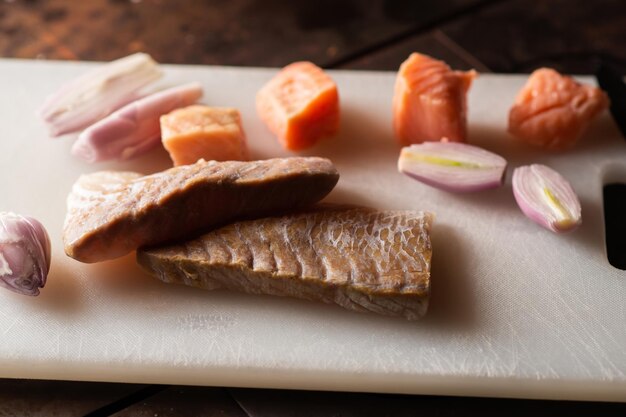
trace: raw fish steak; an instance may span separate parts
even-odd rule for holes
[[[304,61],[292,63],[284,68],[257,92],[256,101],[257,113],[267,126],[279,139],[282,145],[288,150],[297,151],[310,148],[322,138],[335,135],[339,128],[340,119],[339,96],[337,85],[323,70],[312,63]]]
[[[532,145],[551,150],[563,150],[574,145],[578,139],[585,131],[592,120],[609,107],[609,100],[607,95],[600,89],[594,86],[581,84],[570,77],[563,75],[552,69],[546,68],[540,68],[532,73],[526,84],[517,95],[515,102],[509,113],[509,132],[518,138]]]
[[[430,230],[433,216],[429,213],[410,211],[383,211],[361,208],[319,210],[234,223],[208,233],[188,242],[163,247],[142,249],[137,252],[138,263],[162,281],[207,289],[223,288],[251,293],[294,297],[331,303],[359,312],[372,312],[415,320],[426,313],[430,286],[431,243]]]
[[[119,257],[145,245],[152,245],[196,236],[209,229],[237,219],[267,216],[281,211],[307,207],[319,201],[331,191],[340,177],[330,160],[316,157],[295,157],[246,162],[235,161],[221,162],[200,160],[196,164],[177,167],[148,176],[130,172],[100,172],[81,176],[74,186],[68,198],[68,208],[63,235],[66,254],[80,261],[91,263]]]
[[[418,53],[413,53],[401,65],[395,82],[393,101],[393,126],[396,137],[402,146],[430,141],[439,141],[444,138],[454,142],[466,142],[467,136],[466,128],[467,122],[467,93],[477,73],[473,70],[465,72],[452,70],[446,63]]]

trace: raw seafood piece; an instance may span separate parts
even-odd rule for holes
[[[173,111],[168,114],[161,116],[160,120],[162,139],[163,144],[176,166],[195,163],[199,159],[223,161],[230,160],[247,160],[247,151],[245,135],[241,123],[241,117],[239,111],[233,108],[220,108],[195,105]]]
[[[54,94],[48,98],[40,110],[41,117],[48,124],[50,136],[55,136],[79,130],[99,120],[127,103],[139,98],[138,90],[159,79],[163,75],[156,63],[147,53],[137,53],[132,55],[116,60],[92,70],[77,79],[64,85]]]
[[[258,294],[288,296],[337,304],[348,309],[361,312],[369,311],[385,315],[402,316],[413,321],[426,313],[429,295],[431,254],[430,229],[433,216],[429,213],[409,211],[381,211],[361,208],[324,210],[234,223],[208,233],[191,241],[167,247],[142,249],[137,253],[138,263],[162,281],[207,289],[224,288]]]
[[[51,262],[51,248],[49,236],[44,226],[34,218],[7,212],[0,212],[0,286],[23,295],[36,296],[40,293],[39,289],[45,286]]]
[[[114,159],[129,159],[149,150],[160,143],[160,130],[159,117],[177,108],[187,106],[194,103],[202,96],[203,92],[201,85],[197,83],[191,83],[174,87],[152,94],[127,105],[91,126],[82,132],[72,148],[72,154],[89,162],[96,162]]]
[[[313,146],[320,138],[336,134],[339,128],[339,98],[336,84],[323,70],[310,62],[296,62],[285,67],[258,92],[256,98],[257,113],[274,134],[279,138],[284,147],[290,150],[302,150]]]
[[[562,150],[572,146],[584,132],[592,120],[609,106],[609,100],[606,94],[600,89],[593,86],[580,84],[571,78],[563,75],[552,69],[542,68],[533,72],[525,85],[518,94],[514,104],[509,113],[509,132],[518,138],[532,145],[552,150]]]
[[[104,171],[81,176],[74,186],[68,198],[68,211],[65,221],[63,236],[66,254],[82,262],[97,262],[122,256],[144,245],[151,245],[194,236],[211,228],[236,219],[264,216],[280,211],[306,207],[320,200],[330,192],[338,181],[339,175],[331,162],[325,158],[310,157],[306,158],[284,158],[247,162],[231,161],[227,162],[199,161],[195,164],[177,167],[155,174],[144,176],[137,173]]]
[[[422,144],[412,145],[402,149],[398,162],[398,170],[407,175],[431,186],[455,192],[471,192],[494,188],[501,186],[504,179],[507,163],[505,159],[498,155],[478,147],[462,143],[444,142],[426,142]]]
[[[393,101],[393,125],[396,137],[402,146],[427,141],[438,141],[444,138],[454,142],[466,142],[467,111],[466,96],[473,80],[478,74],[473,70],[465,72],[451,70],[446,63],[418,53],[413,53],[401,64],[396,80]]]

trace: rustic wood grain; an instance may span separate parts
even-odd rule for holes
[[[394,45],[342,64],[337,68],[346,69],[360,69],[397,71],[401,63],[413,52],[419,52],[444,61],[454,69],[462,70],[475,69],[481,72],[490,72],[489,68],[466,51],[455,44],[442,32],[438,30],[421,35],[412,36],[399,42]]]
[[[83,416],[95,409],[111,403],[142,389],[142,385],[102,383],[53,381],[27,380],[0,379],[0,417],[46,417],[50,416],[67,417],[76,417]]]
[[[582,402],[520,400],[458,397],[393,395],[375,394],[317,392],[274,390],[231,389],[233,396],[250,417],[312,417],[331,416],[354,417],[376,417],[451,416],[514,417],[521,416],[546,417],[558,416],[579,417],[598,416],[609,417],[626,416],[626,404]]]
[[[389,0],[374,0],[366,2],[355,0],[318,0],[309,2],[282,0],[216,0],[209,2],[182,0],[107,1],[103,0],[79,1],[63,0],[35,1],[0,3],[0,45],[0,53],[6,57],[62,59],[109,60],[140,50],[150,53],[160,62],[174,63],[264,66],[282,66],[297,60],[310,60],[324,66],[406,32],[413,31],[485,1],[481,0],[445,0],[414,3]]]
[[[541,66],[548,66],[567,73],[593,73],[598,59],[602,58],[618,67],[622,73],[626,73],[626,3],[621,0],[603,0],[583,2],[564,0],[543,0],[539,2],[529,2],[525,0],[510,0],[468,15],[440,28],[450,38],[495,72],[529,72]]]
[[[169,388],[153,396],[111,415],[115,417],[181,417],[185,416],[204,417],[244,417],[248,416],[233,399],[226,389],[219,388],[178,386]]]

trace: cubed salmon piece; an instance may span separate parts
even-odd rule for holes
[[[161,126],[162,142],[176,166],[196,163],[200,159],[221,161],[234,160],[248,160],[248,155],[245,136],[241,123],[241,119],[239,111],[233,108],[220,108],[198,105],[195,105],[179,109],[161,117],[160,122]]]
[[[401,65],[396,80],[393,101],[393,125],[396,138],[402,146],[430,141],[438,141],[445,138],[453,142],[465,142],[467,135],[466,96],[473,80],[478,74],[473,70],[465,72],[454,71],[444,62],[419,53],[413,53]]]
[[[584,132],[592,119],[609,107],[609,100],[606,94],[600,89],[594,86],[580,84],[570,77],[563,75],[552,69],[546,68],[540,68],[532,73],[527,82],[518,94],[509,114],[509,132],[518,138],[534,146],[552,150],[562,150],[572,146]]]
[[[313,146],[320,138],[336,134],[339,128],[339,98],[336,84],[322,69],[309,62],[296,62],[285,67],[258,92],[256,98],[257,113],[269,128],[279,139],[284,147],[290,150],[301,150]]]

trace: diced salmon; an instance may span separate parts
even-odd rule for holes
[[[429,141],[438,141],[444,138],[454,142],[465,142],[467,137],[466,130],[466,96],[473,80],[478,74],[473,70],[465,72],[454,71],[444,62],[419,53],[413,53],[401,65],[396,80],[393,101],[393,125],[396,137],[402,146]]]
[[[175,166],[192,164],[200,159],[221,161],[236,160],[247,160],[247,151],[245,135],[241,123],[241,119],[239,111],[233,108],[217,108],[198,105],[194,105],[184,108],[178,109],[160,118],[162,141],[164,146],[170,154]]]
[[[524,86],[519,92],[514,104],[509,113],[509,132],[518,138],[532,145],[553,150],[562,150],[573,145],[584,132],[593,118],[609,107],[609,100],[606,94],[599,88],[578,83],[570,77],[563,75],[552,69],[542,68],[533,72]]]
[[[269,128],[279,139],[285,148],[292,150],[301,150],[313,146],[320,138],[336,134],[339,127],[339,98],[336,84],[322,69],[309,62],[296,62],[285,67],[258,92],[256,98],[257,113]]]

